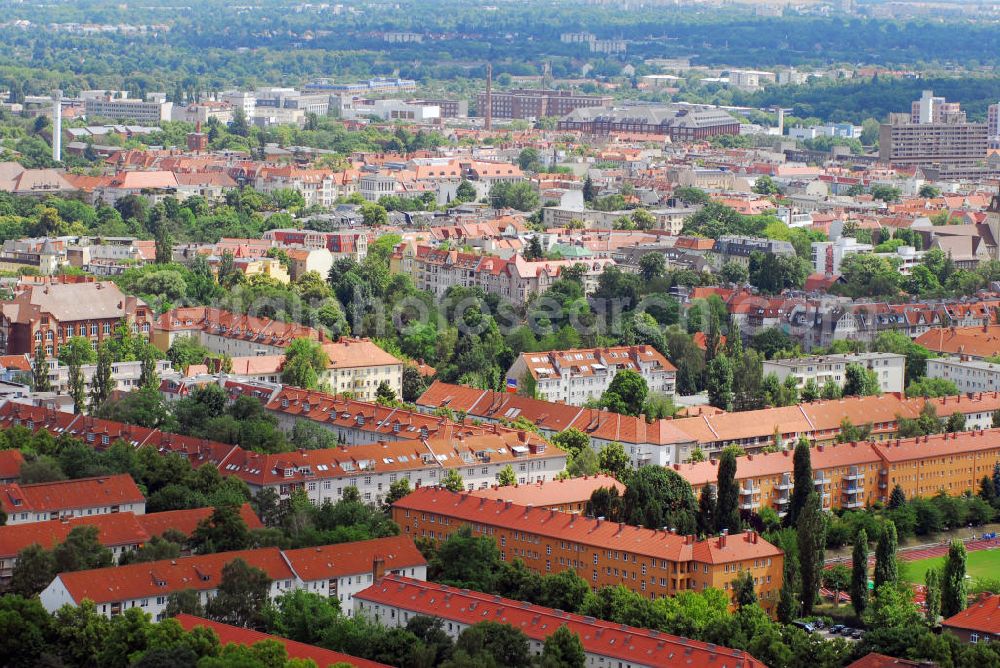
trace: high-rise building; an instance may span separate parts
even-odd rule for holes
[[[912,102],[910,114],[891,114],[889,122],[880,126],[879,141],[879,157],[881,161],[899,165],[915,165],[928,166],[938,164],[951,165],[975,163],[984,159],[988,149],[987,123],[970,123],[958,103],[948,103],[941,97],[935,97],[931,91],[924,91],[920,99]]]
[[[1000,149],[1000,103],[995,103],[988,106],[987,119],[987,130],[989,149]]]

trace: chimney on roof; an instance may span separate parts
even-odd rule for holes
[[[373,581],[377,581],[384,577],[386,573],[385,562],[384,558],[380,555],[375,555],[372,568]]]
[[[726,543],[727,535],[725,531],[719,535],[718,540],[718,548],[726,548]]]

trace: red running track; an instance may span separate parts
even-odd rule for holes
[[[915,561],[944,556],[948,553],[950,541],[941,543],[908,550],[902,550],[897,553],[897,558],[902,561]],[[996,539],[968,541],[965,544],[967,552],[972,552],[987,549],[995,549],[1000,548],[1000,538]],[[849,567],[853,564],[851,559],[846,559],[829,561],[824,565],[828,568],[834,565],[843,564]],[[875,558],[873,554],[869,559],[869,564],[874,564]]]

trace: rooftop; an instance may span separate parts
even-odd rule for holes
[[[75,509],[137,503],[142,503],[146,500],[129,473],[52,482],[21,485],[16,483],[0,486],[0,507],[8,514],[16,512],[52,512]]]

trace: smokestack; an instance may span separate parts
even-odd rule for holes
[[[778,136],[783,136],[784,122],[784,110],[780,105],[777,109]]]
[[[492,130],[492,64],[488,62],[487,67],[486,96],[486,105],[484,125],[484,129],[488,130]]]
[[[61,99],[63,95],[62,90],[53,90],[53,126],[52,149],[52,157],[54,161],[61,162]]]

